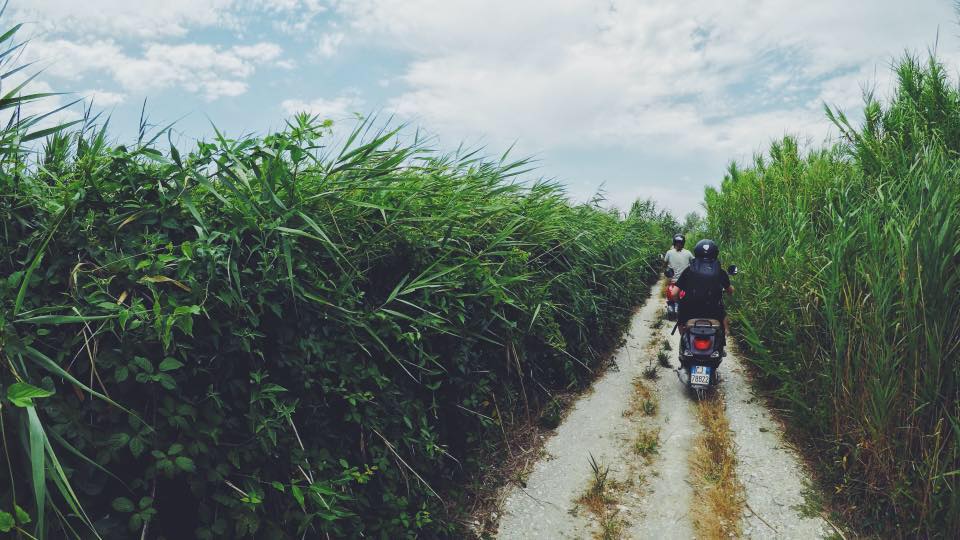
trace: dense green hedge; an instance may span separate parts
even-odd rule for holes
[[[111,146],[102,132],[89,128],[49,138],[34,166],[9,152],[0,169],[0,395],[21,394],[29,385],[56,393],[2,404],[4,459],[0,481],[0,510],[21,506],[38,525],[37,489],[46,486],[46,516],[40,534],[89,536],[90,524],[105,538],[130,538],[150,522],[149,537],[383,537],[459,535],[456,508],[462,482],[477,470],[476,458],[499,441],[499,419],[534,410],[555,390],[583,385],[615,342],[655,275],[653,265],[672,220],[642,203],[626,218],[592,205],[574,205],[551,183],[517,184],[525,162],[485,161],[473,154],[439,155],[362,124],[344,144],[333,144],[326,125],[303,115],[271,137],[204,142],[188,155],[147,145]]]
[[[909,58],[897,65],[898,86],[889,104],[867,98],[864,126],[855,129],[844,117],[830,113],[844,138],[838,146],[801,153],[792,138],[777,143],[750,168],[732,167],[720,190],[707,190],[708,222],[726,254],[743,266],[733,312],[754,362],[818,452],[820,468],[853,526],[885,536],[953,536],[960,528],[960,219],[960,93],[934,60],[925,66]]]

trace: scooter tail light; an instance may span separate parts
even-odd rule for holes
[[[693,341],[694,348],[701,351],[710,349],[711,341],[709,338],[704,338],[696,337]]]

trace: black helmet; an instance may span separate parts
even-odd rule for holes
[[[718,259],[719,249],[716,243],[709,239],[702,239],[696,245],[694,251],[694,256],[699,259],[712,260]]]
[[[685,239],[684,235],[680,234],[678,234],[673,237],[673,243],[675,244],[679,243],[681,247],[683,247],[685,243]]]

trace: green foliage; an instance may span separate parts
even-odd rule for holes
[[[526,161],[484,160],[475,153],[439,154],[365,121],[337,145],[327,122],[302,114],[270,136],[202,141],[188,154],[171,145],[162,153],[146,136],[133,145],[112,146],[90,120],[78,131],[50,134],[36,162],[0,160],[0,396],[6,467],[0,468],[1,508],[32,500],[36,537],[128,537],[143,534],[173,538],[458,536],[463,480],[478,470],[481,457],[497,451],[499,408],[515,417],[543,403],[557,390],[584,386],[625,327],[633,308],[648,292],[670,216],[645,203],[625,217],[592,204],[573,205],[554,183],[517,181],[528,170]]]
[[[54,394],[54,392],[35,387],[26,383],[18,382],[9,386],[7,390],[7,398],[14,406],[26,408],[33,405],[33,399],[48,397]]]
[[[544,407],[539,419],[539,425],[546,429],[555,429],[561,422],[564,409],[563,403],[555,397],[549,399]]]
[[[707,190],[708,223],[727,257],[742,267],[733,312],[753,362],[776,390],[776,396],[792,410],[794,420],[822,450],[821,465],[847,509],[857,508],[851,519],[872,533],[935,537],[960,528],[960,310],[960,91],[946,78],[944,68],[933,59],[926,66],[909,57],[895,67],[900,85],[886,106],[867,94],[864,126],[855,129],[842,114],[827,110],[843,135],[842,144],[802,154],[793,138],[774,143],[768,157],[757,157],[751,169],[732,166],[719,191]]]
[[[657,402],[650,399],[644,399],[641,406],[642,411],[645,416],[653,416],[656,412],[658,407]]]

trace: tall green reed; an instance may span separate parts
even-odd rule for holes
[[[791,137],[773,144],[768,157],[757,157],[751,168],[732,166],[719,191],[707,189],[708,224],[728,254],[744,267],[734,311],[753,362],[792,412],[792,418],[816,447],[826,477],[853,521],[867,531],[907,536],[916,535],[946,536],[960,527],[960,285],[957,269],[960,261],[960,93],[934,58],[925,65],[908,56],[895,67],[899,86],[887,105],[867,94],[864,125],[855,128],[843,114],[828,109],[828,116],[841,131],[842,141],[837,146],[802,153]]]

